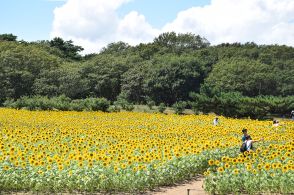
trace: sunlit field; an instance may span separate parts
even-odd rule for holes
[[[294,192],[294,165],[293,161],[294,145],[294,121],[283,121],[280,127],[272,127],[272,121],[259,121],[247,119],[238,120],[220,117],[220,126],[212,126],[213,115],[173,115],[128,112],[112,113],[86,112],[29,111],[23,110],[0,109],[0,190],[6,191],[82,192],[134,192],[150,190],[158,186],[169,185],[194,177],[198,174],[205,174],[205,190],[214,193],[243,192],[255,193],[260,192]],[[264,142],[256,144],[257,152],[240,155],[239,149],[241,144],[242,128],[246,128],[253,139],[264,137]]]

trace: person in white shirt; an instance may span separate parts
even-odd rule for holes
[[[277,120],[273,120],[273,125],[274,127],[278,127],[279,125],[279,121]]]
[[[219,124],[219,122],[218,117],[216,117],[215,119],[214,117],[213,124],[215,126]]]
[[[263,138],[262,138],[259,140],[252,140],[250,136],[246,136],[245,140],[246,138],[245,142],[246,144],[246,149],[247,151],[254,150],[253,145],[253,143],[261,141],[263,141]]]

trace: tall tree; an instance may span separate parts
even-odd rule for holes
[[[0,41],[16,41],[17,40],[17,36],[16,36],[12,34],[0,34]]]
[[[191,33],[181,34],[182,33],[177,34],[174,32],[168,32],[160,35],[156,38],[154,39],[154,43],[167,48],[172,52],[181,53],[185,50],[189,49],[192,50],[208,47],[210,44],[205,38],[198,36],[200,35],[195,35]]]
[[[78,60],[81,59],[81,55],[78,53],[84,50],[81,46],[78,46],[74,45],[72,40],[66,41],[59,37],[54,37],[49,43],[51,47],[55,47],[59,49],[63,52],[64,56],[64,57],[69,58],[74,60]]]

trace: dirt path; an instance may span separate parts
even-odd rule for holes
[[[155,192],[148,193],[148,195],[188,195],[188,188],[189,190],[189,195],[206,195],[206,194],[202,186],[203,184],[203,178],[198,178],[187,183],[179,184],[175,186],[161,188]]]

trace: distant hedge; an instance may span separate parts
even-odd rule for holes
[[[264,118],[268,115],[276,115],[288,117],[291,111],[294,110],[294,96],[281,97],[275,96],[266,96],[248,97],[236,92],[231,92],[227,93],[212,94],[214,95],[191,93],[190,95],[193,100],[190,103],[194,111],[198,113],[200,111],[205,113],[212,112],[217,114],[226,116],[231,117],[243,117],[260,118],[258,119]]]
[[[7,107],[18,109],[22,109],[24,108],[30,110],[57,110],[68,111],[72,110],[77,111],[101,111],[106,112],[108,109],[110,105],[110,101],[104,98],[90,98],[75,100],[73,100],[63,95],[61,96],[49,98],[45,96],[37,96],[29,97],[25,96],[20,98],[16,100],[6,100],[3,105]]]

